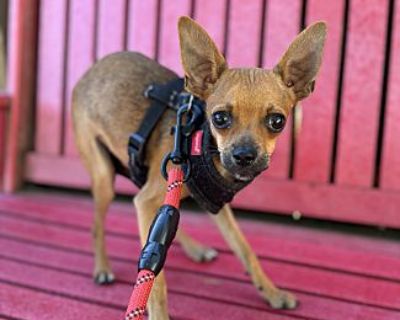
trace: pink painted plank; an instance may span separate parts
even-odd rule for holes
[[[268,263],[272,276],[279,283],[294,290],[294,286],[303,292],[311,290],[313,294],[323,294],[325,298],[312,297],[312,303],[309,296],[304,294],[299,295],[303,303],[310,302],[295,313],[302,316],[316,317],[321,307],[332,312],[335,307],[341,310],[340,319],[352,318],[359,307],[353,303],[330,300],[323,288],[329,289],[328,296],[332,295],[342,299],[349,298],[353,301],[358,301],[369,304],[380,303],[379,305],[395,308],[400,301],[396,302],[396,293],[399,289],[399,284],[393,284],[389,282],[380,282],[373,279],[359,279],[350,275],[342,275],[338,276],[324,271],[310,270],[304,267],[298,267],[295,272],[292,267],[273,262]],[[112,290],[105,292],[102,288],[97,294],[90,282],[90,273],[87,269],[90,257],[84,256],[81,260],[73,259],[74,263],[69,259],[63,263],[59,260],[60,256],[54,250],[52,254],[46,256],[46,252],[40,251],[40,262],[32,253],[32,257],[26,256],[26,247],[19,243],[19,249],[14,246],[14,250],[5,250],[15,258],[41,263],[45,261],[52,265],[54,259],[58,260],[56,264],[62,264],[61,268],[86,273],[88,277],[88,282],[79,277],[80,285],[76,284],[75,275],[62,273],[58,271],[44,270],[39,271],[37,267],[27,267],[28,263],[21,264],[2,262],[3,277],[14,282],[22,281],[27,284],[42,287],[48,290],[53,290],[57,288],[63,293],[95,299],[102,296],[103,302],[114,303],[121,300],[112,300],[121,294],[121,290],[113,286]],[[167,265],[167,279],[174,284],[170,286],[171,293],[188,291],[187,285],[196,288],[196,294],[201,298],[224,300],[227,292],[231,292],[227,301],[267,311],[261,299],[255,299],[256,293],[251,285],[231,281],[228,277],[236,273],[239,266],[239,262],[222,254],[218,263],[204,266],[189,262],[175,270],[169,268],[170,264]],[[131,263],[119,262],[114,261],[115,268],[118,272],[119,279],[129,282],[132,278]],[[225,275],[217,280],[212,276],[205,275],[208,269],[217,267],[222,265],[227,266],[220,275]],[[89,250],[90,244],[82,241],[78,235],[68,241],[68,246],[79,243]],[[115,246],[110,241],[111,247],[114,254],[122,249],[125,253],[121,257],[132,252],[127,246]],[[364,316],[373,314],[377,311],[370,307],[363,306]],[[52,232],[45,226],[47,234],[56,234],[64,232]],[[194,271],[198,269],[199,273],[185,273],[183,269]],[[174,261],[177,256],[171,253],[169,261]],[[14,229],[11,224],[6,222],[9,231]],[[62,286],[58,285],[59,280],[66,284]],[[32,230],[33,234],[37,232],[34,226]],[[383,312],[380,316],[392,314]],[[184,277],[185,281],[180,281],[179,277]],[[30,274],[37,274],[37,277],[31,277]],[[52,279],[46,282],[40,279]],[[50,243],[56,244],[55,238]],[[380,319],[378,316],[372,319]],[[179,256],[183,257],[181,252]]]
[[[38,58],[38,84],[37,97],[36,120],[35,150],[39,153],[55,155],[61,153],[62,129],[62,118],[63,94],[64,60],[66,28],[66,19],[67,1],[42,0],[40,4],[39,41]]]
[[[262,24],[262,0],[246,1],[232,0],[230,5],[229,20],[228,36],[227,53],[226,53],[229,66],[234,67],[256,67],[259,59],[260,39]]]
[[[267,6],[266,10],[265,32],[263,41],[265,41],[263,57],[263,68],[272,69],[278,62],[296,36],[299,32],[302,2],[299,0],[269,0]]]
[[[325,182],[329,182],[333,142],[333,134],[337,96],[337,88],[340,69],[340,54],[342,35],[342,30],[344,7],[344,0],[324,2],[316,0],[311,0],[307,2],[307,20],[308,24],[317,21],[322,20],[326,21],[328,28],[328,32],[321,69],[316,82],[316,89],[309,98],[302,102],[303,112],[303,119],[300,133],[297,138],[296,143],[295,178],[302,181]]]
[[[226,31],[225,30],[226,8],[227,2],[223,0],[218,1],[212,0],[204,0],[200,1],[196,1],[195,4],[195,17],[194,17],[199,24],[204,27],[216,44],[219,49],[223,51],[224,40]]]
[[[42,320],[60,319],[65,320],[88,319],[116,319],[121,318],[121,311],[101,306],[74,300],[68,300],[50,293],[44,293],[11,285],[10,284],[0,283],[0,301],[2,301],[0,312],[5,315],[19,319]]]
[[[264,233],[267,230],[268,237],[272,236],[280,238],[285,234],[285,239],[295,242],[308,242],[310,238],[315,239],[319,238],[318,244],[325,248],[332,246],[332,249],[340,247],[348,250],[353,253],[355,252],[373,253],[373,255],[385,255],[400,259],[399,242],[381,238],[379,239],[361,236],[354,234],[346,234],[331,232],[324,230],[313,230],[298,225],[289,227],[286,225],[256,223],[243,218],[238,218],[239,222],[245,232],[252,232],[252,239],[256,238],[265,239]],[[87,195],[75,195],[72,197],[67,193],[55,192],[51,194],[47,192],[26,192],[15,195],[0,195],[0,208],[16,214],[34,214],[43,215],[48,220],[55,221],[58,219],[64,222],[71,222],[76,220],[77,225],[85,224],[77,217],[93,211],[93,201],[91,197]],[[130,227],[126,226],[136,221],[132,216],[132,203],[129,199],[125,201],[113,201],[110,211],[112,215],[116,215],[111,222],[112,226],[121,224],[121,228],[113,230],[123,232],[124,230],[129,234],[137,228],[134,224]],[[185,211],[183,221],[189,224],[193,231],[199,226],[203,234],[206,230],[213,229],[211,220],[202,215],[195,215]],[[269,252],[273,252],[272,248],[268,248],[264,253],[263,249],[268,244],[263,244],[259,250],[265,254]],[[53,214],[54,211],[59,211],[61,207],[70,210],[64,212],[59,215]],[[71,216],[71,210],[79,216],[72,216],[71,219],[65,218]]]
[[[267,2],[265,27],[263,61],[263,67],[267,69],[272,69],[279,61],[281,57],[295,37],[299,32],[301,5],[302,1],[298,0],[271,0]],[[292,118],[287,124],[285,129],[278,139],[277,145],[273,155],[270,167],[265,174],[266,177],[275,178],[287,178],[289,174],[289,169],[291,152]]]
[[[369,1],[367,6],[363,0],[355,0],[350,2],[350,10],[349,25],[346,54],[345,71],[338,143],[338,152],[336,172],[336,183],[344,185],[370,187],[373,182],[380,101],[381,88],[385,47],[388,1],[375,0]]]
[[[190,9],[191,1],[187,0],[175,0],[173,4],[167,1],[162,1],[160,27],[159,58],[159,62],[169,68],[181,75],[183,75],[183,71],[180,60],[180,54],[178,33],[177,26],[178,20],[180,16],[190,15]]]
[[[384,141],[381,166],[381,177],[380,184],[381,188],[385,189],[400,190],[400,125],[399,127],[400,120],[400,34],[400,2],[397,0],[394,15],[394,27],[392,35],[391,61],[389,77],[387,102],[384,132]]]
[[[233,296],[230,302],[244,304],[250,307],[265,309],[265,305],[262,299],[255,297],[252,286],[246,284],[241,290],[235,275],[240,267],[237,258],[221,255],[218,262],[207,265],[203,265],[188,261],[181,253],[170,255],[169,261],[175,260],[172,267],[168,262],[166,269],[170,293],[183,292],[189,290],[184,284],[193,284],[197,289],[195,293],[201,296],[213,299],[223,300],[227,292],[246,291],[245,295],[240,294]],[[4,246],[0,241],[0,246],[6,250],[1,256],[24,261],[28,264],[43,264],[43,260],[51,268],[60,269],[70,272],[84,274],[89,278],[92,265],[92,256],[62,251],[56,251],[55,249],[20,243],[10,240],[4,240]],[[377,289],[376,283],[363,280],[361,287],[347,274],[342,280],[345,284],[346,289],[331,289],[342,285],[330,277],[326,278],[326,274],[322,274],[318,271],[306,271],[306,268],[300,268],[296,271],[297,281],[307,288],[313,290],[313,294],[325,294],[319,291],[319,282],[330,282],[330,291],[344,291],[353,286],[358,287],[353,293],[353,298],[358,299],[357,292],[363,295],[372,287],[376,291],[369,296],[375,296],[378,303],[385,299],[381,292],[388,296],[392,288],[398,290],[399,284],[393,286],[389,284],[387,288],[389,292]],[[131,265],[137,262],[120,259],[111,262],[119,280],[126,283],[131,281],[132,277]],[[294,272],[284,265],[280,269],[276,263],[272,262],[268,265],[273,277],[279,282],[284,278],[292,278],[286,275]],[[16,265],[14,271],[11,270],[13,277],[23,266]],[[301,314],[310,316],[314,315],[310,311],[302,310]],[[239,278],[248,283],[248,278],[242,273]],[[302,301],[311,299],[306,295],[301,296]],[[305,309],[315,308],[315,301]],[[397,307],[388,303],[385,305],[391,308]],[[221,270],[222,265],[228,266],[225,270]],[[177,280],[180,275],[185,281]],[[349,316],[344,308],[344,315]],[[211,284],[211,288],[204,284]],[[284,286],[293,290],[295,288]],[[57,277],[57,273],[52,276]]]
[[[107,0],[99,0],[98,27],[97,52],[97,59],[100,59],[106,55],[113,52],[122,51],[124,47],[125,31],[125,22],[126,0],[115,0],[111,1]]]
[[[145,1],[137,0],[130,0],[129,10],[128,31],[128,50],[133,51],[138,51],[152,58],[155,58],[157,30],[156,31],[158,14],[157,9],[158,0],[149,0]]]
[[[328,233],[324,231],[311,231],[306,228],[256,224],[252,222],[240,220],[240,224],[245,234],[249,235],[249,239],[252,245],[263,260],[277,260],[301,263],[316,268],[329,268],[338,272],[349,271],[362,275],[396,280],[400,280],[400,257],[399,244],[391,241],[363,238],[356,236]],[[84,229],[89,230],[92,222],[93,204],[81,199],[72,200],[64,197],[35,195],[33,198],[28,196],[20,197],[2,197],[0,204],[0,211],[6,215],[10,214],[17,219],[32,220],[38,223],[61,223],[67,228]],[[132,205],[119,203],[113,205],[107,220],[107,230],[114,235],[131,236],[132,241],[138,238],[138,229],[136,220],[132,215]],[[212,245],[222,252],[226,253],[227,248],[221,237],[216,234],[216,229],[207,218],[193,215],[188,212],[183,212],[183,227],[196,238]],[[2,243],[0,247],[0,252],[4,253],[14,249],[6,244]],[[242,278],[234,269],[231,276]],[[266,270],[269,270],[269,261],[266,265]],[[315,240],[310,243],[309,239]]]
[[[66,95],[64,121],[65,121],[64,142],[64,154],[70,156],[77,156],[78,154],[74,142],[71,117],[71,101],[73,88],[78,80],[94,62],[94,46],[95,22],[96,0],[83,1],[74,0],[70,2],[69,29],[69,45],[67,53],[67,70]]]
[[[192,317],[194,313],[202,319],[215,319],[222,315],[230,319],[240,319],[244,316],[248,319],[258,319],[265,316],[269,319],[276,319],[289,320],[290,316],[281,315],[266,307],[264,302],[257,303],[257,308],[239,306],[225,297],[229,287],[224,289],[225,285],[236,286],[236,283],[231,283],[227,280],[221,279],[217,283],[207,282],[207,278],[190,274],[186,282],[180,281],[180,276],[177,272],[168,274],[168,281],[176,284],[170,289],[169,302],[171,315],[178,317]],[[124,283],[117,283],[106,288],[93,285],[90,274],[87,272],[87,277],[33,266],[25,266],[20,263],[0,259],[0,262],[5,272],[1,277],[19,284],[25,284],[45,290],[58,292],[79,299],[88,299],[94,303],[102,305],[109,304],[123,310],[133,287],[129,284],[135,275],[130,264],[126,264],[123,269],[124,277]],[[237,285],[245,290],[235,291],[236,300],[245,299],[251,302],[251,297],[246,297],[251,288],[246,284]],[[213,298],[218,295],[223,297],[213,302]],[[191,290],[192,285],[196,285],[196,291]],[[211,296],[206,296],[209,291],[214,292]],[[253,288],[253,295],[257,294]],[[33,278],[31,274],[37,274]],[[188,290],[190,295],[186,294]]]
[[[253,182],[251,186],[243,190],[235,199],[233,203],[237,207],[247,209],[287,214],[291,214],[296,210],[301,212],[304,216],[328,220],[347,222],[376,226],[400,228],[400,218],[398,213],[398,209],[400,205],[400,199],[397,193],[380,191],[376,189],[359,188],[331,185],[323,183],[308,183],[269,179],[262,177]]]
[[[48,185],[86,189],[90,188],[90,179],[88,173],[79,158],[73,157],[48,156],[35,153],[27,154],[25,177],[27,181]],[[124,177],[117,175],[115,184],[117,192],[130,195],[137,192],[137,189],[131,181]]]
[[[393,308],[399,308],[398,298],[390,296],[386,302],[386,295],[400,291],[400,285],[390,281],[378,281],[347,274],[336,274],[332,272],[327,272],[302,266],[294,268],[286,263],[262,260],[263,267],[274,280],[278,284],[290,290],[308,292],[329,297],[342,298],[357,303],[366,303]],[[41,244],[36,242],[32,244],[9,239],[0,239],[1,257],[13,260],[22,260],[28,264],[44,264],[51,268],[86,274],[90,276],[93,265],[93,258],[86,248],[78,251],[60,250],[56,244],[47,247],[45,243]],[[190,274],[198,274],[211,279],[223,277],[236,282],[248,282],[250,278],[238,270],[243,270],[237,258],[221,252],[217,262],[211,264],[203,265],[188,260],[180,250],[173,249],[169,255],[166,267],[167,272],[173,274],[181,272],[182,279],[186,281],[190,278]],[[119,280],[131,281],[132,277],[131,266],[137,262],[135,256],[131,259],[126,259],[127,253],[121,256],[113,251],[111,255],[113,268]],[[330,282],[330,287],[322,284]],[[179,289],[171,285],[172,290]],[[367,290],[373,288],[374,290]]]

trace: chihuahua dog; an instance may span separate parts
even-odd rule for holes
[[[185,74],[185,90],[206,102],[206,117],[219,152],[214,161],[219,172],[227,179],[249,180],[267,168],[277,140],[293,107],[312,92],[321,61],[326,34],[326,24],[319,21],[306,29],[296,37],[273,70],[254,68],[229,68],[225,59],[204,29],[188,17],[181,17],[178,24],[182,62]],[[142,93],[150,83],[165,83],[177,77],[175,73],[141,54],[130,52],[122,52],[109,55],[96,63],[82,78],[74,88],[72,105],[75,139],[82,160],[90,175],[95,208],[93,231],[94,251],[94,280],[100,284],[111,283],[114,279],[105,245],[104,223],[107,210],[114,196],[114,179],[116,174],[126,172],[128,164],[127,142],[129,135],[137,130],[150,102]],[[146,163],[149,169],[147,182],[134,198],[142,245],[146,241],[149,228],[154,217],[164,198],[166,183],[160,173],[160,164],[164,156],[173,146],[173,139],[170,133],[175,119],[175,111],[167,110],[151,135],[146,148]],[[274,308],[295,308],[297,303],[293,295],[277,288],[265,274],[255,254],[244,237],[235,220],[229,205],[225,205],[218,214],[211,216],[230,247],[242,262],[253,283],[263,298]],[[166,280],[162,271],[157,278],[148,304],[149,320],[168,320]],[[196,261],[210,261],[218,255],[215,250],[201,244],[179,229],[176,236],[187,256]],[[182,197],[189,196],[188,190],[184,190]]]

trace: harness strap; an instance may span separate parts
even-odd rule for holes
[[[238,192],[252,181],[229,181],[220,174],[214,164],[214,158],[216,155],[215,147],[213,148],[212,138],[208,123],[205,121],[200,130],[196,132],[192,135],[192,142],[190,158],[191,166],[191,174],[186,184],[192,196],[201,207],[207,211],[216,214],[226,203],[230,203]]]
[[[162,85],[154,84],[149,86],[145,91],[144,95],[152,100],[151,106],[147,111],[138,130],[130,136],[128,146],[130,177],[138,187],[142,187],[146,181],[148,169],[145,165],[145,146],[151,134],[163,115],[167,108],[177,109],[176,98],[183,89],[184,85],[184,80],[179,78]]]

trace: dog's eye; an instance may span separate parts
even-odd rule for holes
[[[230,113],[226,111],[218,111],[212,114],[212,121],[214,126],[219,129],[223,129],[228,128],[231,126],[232,122],[232,117]]]
[[[274,133],[278,133],[282,131],[285,125],[286,121],[286,120],[285,116],[279,113],[273,113],[266,116],[266,125],[269,130]]]

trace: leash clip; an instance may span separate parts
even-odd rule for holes
[[[173,128],[174,140],[174,147],[172,151],[165,156],[162,162],[161,169],[162,174],[166,180],[168,179],[167,166],[169,161],[176,165],[181,165],[184,172],[184,177],[183,182],[185,182],[189,179],[191,171],[191,164],[189,156],[190,137],[195,130],[202,122],[204,116],[203,105],[195,103],[193,95],[189,94],[185,94],[184,98],[186,103],[181,106],[178,110],[176,124]]]

